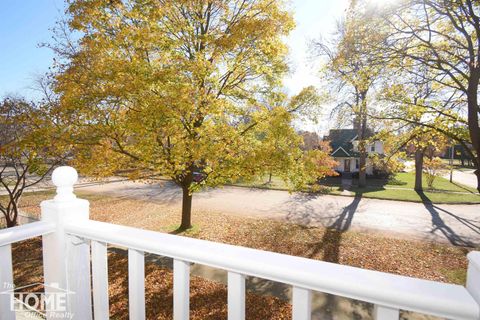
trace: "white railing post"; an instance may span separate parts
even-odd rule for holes
[[[467,274],[467,280],[466,287],[468,291],[475,301],[480,305],[480,252],[475,251],[469,253],[467,257],[468,257],[469,262]]]
[[[92,318],[90,274],[90,246],[88,242],[73,236],[66,235],[64,229],[65,222],[89,220],[89,201],[77,199],[73,192],[73,187],[79,176],[73,167],[62,166],[54,170],[52,176],[53,183],[57,188],[57,193],[54,199],[41,202],[41,215],[42,221],[54,222],[56,226],[56,232],[43,236],[43,251],[45,294],[49,297],[63,291],[66,302],[64,308],[60,303],[55,303],[51,306],[47,306],[47,319],[57,319],[60,312],[77,319],[88,320]]]

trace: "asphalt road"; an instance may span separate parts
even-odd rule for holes
[[[195,194],[193,200],[193,212],[203,212],[214,211],[232,215],[276,219],[309,226],[323,226],[335,228],[342,231],[350,230],[361,230],[367,232],[378,232],[392,236],[434,241],[448,242],[457,245],[480,246],[480,205],[441,205],[372,199],[357,197],[349,197],[326,195],[316,195],[301,193],[290,193],[283,191],[266,190],[235,187],[226,187],[215,189],[211,189]],[[107,194],[113,196],[139,199],[154,202],[170,208],[181,210],[182,193],[180,189],[170,182],[165,182],[160,185],[118,181],[103,184],[87,183],[77,186],[78,190]]]

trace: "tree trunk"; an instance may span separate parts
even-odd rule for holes
[[[17,221],[13,220],[6,220],[6,224],[7,228],[9,228],[17,226]]]
[[[480,180],[479,176],[480,166],[480,135],[479,114],[478,95],[478,91],[480,76],[480,70],[471,66],[470,74],[467,91],[468,113],[468,126],[470,137],[472,144],[473,148],[476,152],[476,158],[472,159],[476,169],[475,173],[477,176],[477,189],[480,193]]]
[[[480,170],[478,169],[474,171],[475,174],[477,178],[477,190],[480,194]]]
[[[193,195],[191,194],[188,186],[182,186],[183,197],[182,202],[182,216],[180,228],[181,230],[185,230],[190,228],[192,227],[191,222],[191,217],[192,201]]]
[[[423,166],[424,154],[423,150],[417,147],[416,151],[415,152],[415,185],[414,189],[417,191],[422,191],[423,189],[422,183],[423,173]]]
[[[6,226],[8,228],[14,227],[18,225],[18,215],[10,211],[5,214],[4,215]]]
[[[271,184],[272,182],[272,172],[270,172],[269,175],[268,184]]]
[[[359,168],[359,187],[362,188],[366,187],[366,147],[364,141],[359,144],[363,144],[363,147],[360,147]]]
[[[360,119],[360,125],[358,129],[359,149],[359,188],[363,188],[366,187],[366,162],[368,153],[367,152],[366,140],[367,128],[367,117],[366,92],[362,92],[360,96],[361,105],[360,114],[359,113]]]

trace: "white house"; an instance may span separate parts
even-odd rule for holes
[[[323,139],[329,141],[332,148],[332,155],[338,163],[336,170],[342,173],[355,172],[359,172],[359,165],[358,138],[357,129],[333,129],[329,131],[329,135]],[[367,144],[367,151],[369,155],[374,154],[384,155],[384,146],[382,141],[378,140],[375,140]],[[367,174],[373,174],[373,166],[370,159],[367,158],[367,163],[366,170]],[[368,134],[367,136],[372,136],[372,134]]]

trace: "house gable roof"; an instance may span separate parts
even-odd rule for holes
[[[349,157],[351,156],[346,150],[341,147],[340,147],[336,149],[331,155],[335,157]]]
[[[357,137],[357,129],[333,129],[329,131],[329,136],[325,139],[330,141],[330,144],[333,150],[332,156],[336,156],[338,157],[345,156],[349,157],[353,151],[353,145],[352,141]]]

